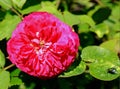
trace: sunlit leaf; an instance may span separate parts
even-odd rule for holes
[[[95,23],[91,17],[87,15],[81,15],[79,16],[80,22],[81,23],[86,23],[91,26],[94,26],[95,24]]]
[[[10,38],[11,35],[13,30],[15,29],[16,25],[20,22],[20,18],[17,16],[13,16],[7,13],[4,20],[1,22],[0,23],[0,40],[5,39],[3,38],[8,38],[6,39]]]
[[[10,9],[12,6],[11,0],[0,0],[0,6],[6,10]]]
[[[30,6],[27,8],[19,11],[23,14],[29,14],[29,13],[37,11],[41,8],[39,4],[37,5]]]
[[[64,72],[64,74],[59,76],[60,77],[69,77],[76,76],[81,74],[85,71],[86,67],[86,65],[82,60],[79,65],[75,68],[72,70],[68,72]]]
[[[27,0],[12,0],[13,5],[17,6],[18,8],[22,8],[26,1]]]
[[[111,39],[113,40],[109,40],[104,42],[100,45],[102,47],[110,50],[117,53],[120,52],[120,39]]]
[[[15,69],[15,70],[11,72],[11,77],[10,84],[11,86],[16,85],[21,85],[23,83],[21,79],[20,80],[19,75],[21,71],[19,69]]]
[[[115,21],[118,21],[120,18],[120,12],[119,14],[120,7],[118,6],[116,6],[112,8],[112,12],[110,18],[111,19]]]
[[[49,6],[45,6],[47,7],[43,7],[38,11],[45,11],[50,13],[54,15],[61,20],[64,21],[63,15],[58,11],[57,10],[55,7]]]
[[[90,30],[94,32],[95,32],[99,38],[102,38],[104,35],[109,33],[109,29],[108,25],[104,24],[106,23],[102,23],[95,26],[95,27]]]
[[[5,57],[1,50],[0,51],[0,69],[4,67],[5,63]]]
[[[80,21],[78,17],[79,16],[74,15],[67,11],[64,11],[63,16],[66,23],[71,26],[76,25],[80,23]]]
[[[90,74],[96,78],[100,79],[101,80],[109,81],[114,79],[120,76],[120,62],[118,57],[117,54],[109,50],[105,49],[101,47],[95,46],[89,46],[87,47],[82,50],[82,54],[81,56],[83,61],[86,61],[84,62],[89,63],[89,70]],[[113,69],[115,70],[111,72],[111,71],[108,70]]]
[[[10,76],[9,72],[5,71],[0,71],[0,89],[8,89],[9,84],[10,80]]]

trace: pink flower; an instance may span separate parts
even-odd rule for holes
[[[11,62],[17,66],[18,68],[27,73],[31,75],[39,77],[44,79],[54,77],[58,75],[67,69],[75,59],[78,49],[79,44],[79,40],[78,35],[74,32],[73,32],[71,27],[70,27],[66,24],[62,22],[54,16],[52,14],[45,12],[34,12],[24,18],[24,19],[17,27],[14,31],[11,38],[8,42],[7,45],[7,49]]]

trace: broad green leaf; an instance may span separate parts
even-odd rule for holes
[[[16,6],[21,9],[25,3],[27,1],[25,0],[12,0],[13,5]]]
[[[37,5],[30,6],[27,8],[19,11],[24,15],[25,14],[29,14],[29,13],[37,11],[41,8],[39,4]]]
[[[49,6],[45,6],[47,7],[43,7],[38,11],[45,11],[55,15],[56,17],[63,21],[64,21],[63,15],[58,11],[57,10],[55,7]]]
[[[4,39],[5,38],[9,39],[11,35],[13,30],[15,29],[16,25],[20,22],[20,18],[18,16],[14,15],[13,16],[8,13],[7,13],[4,20],[1,22],[0,23],[0,40]]]
[[[77,26],[79,27],[79,31],[80,33],[85,32],[89,32],[90,30],[89,25],[86,23],[81,23]]]
[[[76,25],[80,23],[80,21],[77,15],[74,15],[67,11],[64,11],[63,15],[65,23],[66,23],[71,26]]]
[[[106,41],[99,45],[102,47],[110,50],[116,53],[120,52],[120,39],[118,38],[119,39],[114,39]]]
[[[82,15],[78,16],[80,20],[80,23],[86,23],[92,27],[96,24],[95,23],[91,17],[87,15]]]
[[[0,89],[8,89],[9,84],[10,80],[10,76],[9,72],[5,71],[2,71],[1,69],[0,74]]]
[[[89,46],[87,47],[82,50],[82,55],[81,53],[82,60],[86,62],[87,63],[89,63],[89,70],[90,74],[96,78],[101,79],[99,80],[109,81],[114,79],[120,76],[120,61],[116,53],[115,53],[111,51],[98,46]],[[111,72],[111,71],[108,70],[113,69],[115,70]]]
[[[108,18],[116,22],[117,21],[119,21],[120,17],[120,12],[119,14],[120,6],[116,6],[112,8],[112,12],[110,17]]]
[[[109,29],[108,25],[104,24],[106,23],[102,23],[95,26],[95,27],[90,30],[94,32],[95,32],[99,38],[102,38],[104,35],[109,33]]]
[[[12,6],[11,0],[0,0],[0,6],[6,10],[10,9]]]
[[[97,62],[92,63],[90,66],[89,70],[91,75],[98,79],[106,81],[110,81],[115,79],[119,77],[120,75],[120,62],[118,61],[117,60],[118,64],[117,66],[117,63],[115,64],[109,61],[107,62],[99,62],[95,61]]]
[[[42,2],[41,3],[41,7],[43,8],[49,6],[53,7],[57,9],[56,4],[55,6],[56,2],[57,1],[50,2],[52,1],[44,1]]]
[[[85,71],[86,67],[86,65],[82,60],[79,65],[75,68],[72,70],[68,72],[64,72],[64,74],[59,76],[60,77],[69,77],[76,76],[81,74]]]
[[[23,83],[21,79],[20,80],[19,75],[21,71],[19,69],[15,69],[15,70],[11,72],[11,77],[10,84],[11,86],[16,85],[21,85]]]
[[[1,50],[0,51],[0,69],[4,67],[5,63],[5,57]]]

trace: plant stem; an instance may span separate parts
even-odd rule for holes
[[[11,10],[15,13],[22,19],[23,19],[23,16],[19,13],[16,11],[17,10],[12,7]]]
[[[14,64],[12,64],[8,66],[3,69],[4,70],[6,70],[16,65]]]
[[[99,5],[104,7],[105,5],[99,0],[95,0]]]
[[[61,2],[61,0],[57,0],[56,4],[57,10]]]

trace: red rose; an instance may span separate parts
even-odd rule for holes
[[[17,27],[14,31],[11,38],[8,42],[7,45],[7,49],[9,56],[9,57],[13,64],[15,64],[18,68],[27,73],[31,75],[36,76],[40,78],[48,78],[56,76],[67,69],[75,59],[78,49],[79,44],[79,40],[78,35],[74,32],[73,32],[71,27],[62,22],[54,16],[52,14],[45,12],[34,12],[24,18],[24,19]]]

